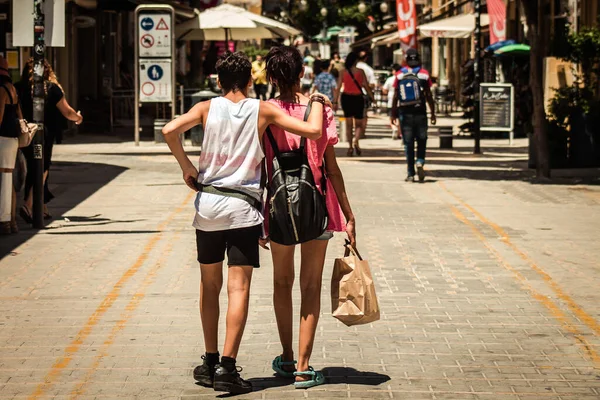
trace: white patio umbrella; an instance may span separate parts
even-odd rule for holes
[[[217,41],[263,39],[284,38],[300,34],[300,31],[290,26],[266,17],[255,14],[242,8],[227,4],[222,5],[197,13],[196,17],[176,26],[177,40],[196,40]]]

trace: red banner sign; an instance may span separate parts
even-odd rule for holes
[[[490,23],[490,45],[500,41],[506,40],[506,5],[504,0],[488,0],[487,3],[489,17]]]
[[[415,0],[396,0],[397,13],[398,29],[402,49],[406,50],[409,48],[417,49],[417,20]]]

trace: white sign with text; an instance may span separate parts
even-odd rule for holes
[[[170,14],[143,13],[138,15],[138,35],[139,41],[138,45],[139,51],[138,50],[139,57],[171,57],[172,53],[172,23]]]
[[[171,102],[173,94],[172,91],[172,65],[171,60],[159,59],[139,59],[139,80],[140,84],[139,93],[139,102]]]

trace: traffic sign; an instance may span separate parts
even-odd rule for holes
[[[140,43],[142,46],[143,47],[147,49],[152,47],[154,44],[154,38],[153,36],[149,34],[144,34],[140,39]]]
[[[148,76],[151,80],[155,81],[159,81],[162,77],[164,74],[163,70],[159,65],[155,64],[148,68]]]
[[[169,28],[164,19],[162,17],[157,25],[156,30],[169,30]]]
[[[140,24],[141,28],[146,31],[149,31],[153,29],[154,27],[154,23],[153,19],[148,17],[144,17],[141,21]]]
[[[138,16],[138,36],[140,39],[138,45],[138,53],[139,57],[145,57],[149,58],[160,57],[171,57],[172,53],[172,19],[170,14],[162,13],[140,13]]]
[[[139,102],[171,102],[173,94],[172,90],[172,64],[171,60],[161,59],[139,59],[139,77],[140,81],[139,98]]]

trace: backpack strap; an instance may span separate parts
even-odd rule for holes
[[[312,104],[309,100],[303,119],[303,121],[307,122],[312,108]],[[305,151],[306,139],[305,137],[302,137],[300,143],[300,150],[304,152]]]
[[[266,130],[267,137],[275,154],[275,155],[278,159],[280,156],[280,152],[277,145],[276,141],[269,126]]]
[[[10,99],[10,104],[13,105],[15,104],[13,100],[12,94],[11,94],[9,89],[5,86],[7,85],[2,85],[1,87],[5,90],[8,95]]]

